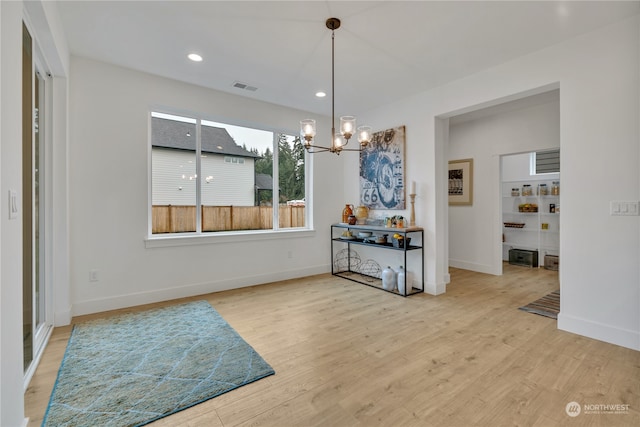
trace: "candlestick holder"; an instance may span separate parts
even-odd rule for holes
[[[415,226],[415,200],[416,194],[410,194],[411,201],[410,222],[410,226]]]

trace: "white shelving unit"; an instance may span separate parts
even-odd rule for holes
[[[555,180],[530,180],[526,181],[513,181],[503,182],[502,189],[503,250],[503,260],[508,261],[510,249],[538,250],[539,264],[542,267],[545,254],[559,256],[559,237],[560,215],[559,195],[551,194],[552,185]],[[521,212],[518,207],[525,204],[538,206],[537,212]],[[531,185],[532,195],[523,195],[523,185]],[[548,195],[539,195],[540,184],[546,184]],[[520,225],[525,224],[521,228],[504,226],[508,223]],[[518,190],[519,196],[511,195],[514,189]]]

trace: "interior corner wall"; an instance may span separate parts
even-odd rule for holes
[[[500,211],[501,201],[499,197],[501,193],[500,176],[500,155],[560,147],[560,118],[559,103],[556,98],[544,103],[494,114],[450,125],[448,148],[448,160],[473,158],[473,206],[449,206],[449,266],[485,273],[498,275],[502,273],[502,251],[496,252],[496,242],[500,242]],[[527,163],[526,175],[530,174]]]
[[[312,205],[315,231],[300,235],[282,233],[249,241],[239,238],[224,242],[165,247],[145,248],[148,226],[149,151],[148,115],[151,108],[160,106],[185,112],[191,111],[219,120],[233,120],[243,123],[298,132],[298,123],[307,113],[172,80],[84,58],[72,57],[69,87],[69,160],[71,296],[75,315],[299,277],[330,271],[329,250],[329,224],[338,220],[343,204],[343,182],[340,163],[345,156],[311,155]],[[317,117],[318,139],[329,138],[330,120],[326,117]],[[99,282],[90,282],[90,270],[99,271]]]
[[[560,87],[560,136],[562,181],[561,204],[560,256],[561,310],[558,321],[560,329],[623,346],[640,350],[640,272],[637,265],[640,255],[640,216],[621,217],[608,215],[611,200],[640,200],[639,152],[640,80],[640,23],[637,15],[520,58],[363,114],[359,118],[378,129],[404,124],[407,132],[407,180],[416,180],[419,186],[416,210],[418,224],[426,228],[425,266],[427,286],[436,287],[446,282],[446,274],[437,266],[448,258],[440,241],[447,236],[447,219],[437,215],[446,186],[446,176],[435,164],[442,166],[448,157],[442,155],[444,141],[436,133],[434,123],[438,118],[455,116],[461,112]],[[356,159],[347,168],[356,180],[358,167]],[[356,188],[349,185],[345,197],[357,197]],[[621,180],[619,171],[624,171],[625,179]]]

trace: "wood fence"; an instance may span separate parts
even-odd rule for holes
[[[246,230],[260,230],[273,228],[273,211],[272,206],[202,206],[202,232]],[[152,234],[167,233],[192,232],[196,231],[196,207],[185,205],[153,205],[152,210]],[[305,206],[279,205],[279,228],[305,227]]]

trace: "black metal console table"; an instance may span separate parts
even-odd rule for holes
[[[349,280],[402,296],[407,296],[424,291],[424,257],[423,248],[424,230],[419,227],[397,228],[369,225],[351,225],[343,223],[331,224],[331,252],[332,274]],[[402,251],[403,267],[406,272],[409,252],[419,251],[420,272],[414,272],[416,280],[409,280],[409,273],[405,272],[407,285],[402,294],[398,290],[390,291],[383,288],[381,278],[374,272],[368,271],[365,265],[360,260],[353,257],[355,251],[351,247],[358,245],[362,245],[382,250]],[[375,243],[375,236],[380,236],[385,234],[389,237],[386,243]],[[392,239],[393,234],[401,235],[404,245],[399,245],[397,240]],[[358,237],[360,232],[372,232],[372,238]],[[351,236],[344,236],[345,231],[350,231]],[[343,258],[336,257],[337,254],[345,254]],[[412,262],[416,263],[415,256]]]

